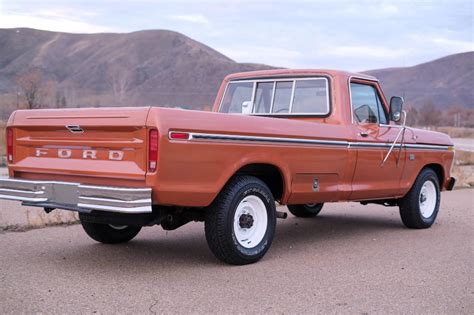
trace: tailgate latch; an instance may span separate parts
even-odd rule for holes
[[[85,131],[78,125],[66,125],[65,127],[72,133],[82,133]]]

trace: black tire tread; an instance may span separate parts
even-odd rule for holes
[[[265,252],[255,259],[249,259],[235,253],[229,243],[229,235],[227,227],[228,215],[230,206],[237,192],[243,189],[248,185],[253,185],[257,184],[271,199],[271,204],[274,204],[273,196],[264,182],[257,178],[252,176],[233,176],[225,186],[206,212],[205,225],[205,233],[207,242],[210,249],[215,256],[222,261],[230,264],[239,265],[249,264],[258,261],[265,253]],[[267,248],[270,246],[273,235],[272,235]]]
[[[402,198],[398,201],[399,207],[400,216],[403,223],[406,227],[413,229],[420,229],[429,228],[434,222],[436,218],[439,208],[440,201],[439,184],[437,174],[430,168],[424,168],[420,173],[416,179],[415,182],[409,192]],[[437,189],[438,197],[435,211],[434,216],[430,222],[422,219],[419,210],[419,192],[421,188],[425,181],[430,178],[432,179]]]
[[[106,224],[102,224],[83,221],[81,219],[81,224],[84,230],[89,237],[98,242],[106,244],[114,244],[125,243],[131,240],[140,232],[141,228],[140,226],[129,226],[122,230],[117,230],[113,228]]]
[[[307,218],[316,217],[321,211],[324,204],[320,202],[320,206],[316,211],[312,211],[306,208],[305,205],[289,205],[287,206],[289,210],[294,216],[303,218]]]

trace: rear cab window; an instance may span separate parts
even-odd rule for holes
[[[276,116],[281,115],[285,116],[294,115],[323,116],[327,116],[330,112],[329,80],[325,77],[307,77],[303,78],[295,78],[233,81],[229,82],[226,89],[218,112],[229,113],[237,113],[255,115]]]

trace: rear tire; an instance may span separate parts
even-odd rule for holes
[[[205,225],[205,234],[210,249],[217,258],[224,262],[235,265],[243,265],[253,263],[261,259],[270,247],[274,236],[276,223],[276,213],[275,202],[271,192],[264,182],[252,176],[236,176],[228,182],[211,206],[206,210]]]
[[[431,168],[426,168],[421,171],[411,189],[403,198],[399,200],[399,206],[401,219],[406,227],[414,229],[420,229],[429,228],[435,221],[439,210],[440,200],[440,195],[439,180],[437,175]]]
[[[317,216],[321,211],[323,207],[324,203],[313,203],[313,204],[291,205],[287,206],[289,210],[294,216],[299,217],[308,218]]]
[[[108,244],[114,244],[123,243],[127,242],[131,240],[140,232],[141,228],[140,226],[118,226],[106,224],[92,223],[81,220],[81,224],[84,230],[89,237],[98,242]],[[78,216],[81,218],[81,215]]]

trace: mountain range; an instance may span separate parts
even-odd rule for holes
[[[44,97],[43,106],[168,106],[180,106],[199,109],[207,107],[212,104],[221,81],[228,73],[277,68],[269,65],[236,62],[215,50],[180,33],[164,30],[151,30],[122,34],[74,34],[22,28],[10,29],[0,29],[0,99],[13,100],[12,94],[18,99],[17,79],[31,71],[40,72],[43,87],[48,87],[48,98]],[[403,95],[407,101],[415,107],[430,102],[437,106],[459,105],[473,109],[474,63],[474,51],[449,56],[412,67],[371,70],[366,72],[379,78],[387,95]]]
[[[416,107],[431,103],[441,109],[453,105],[470,108],[474,108],[474,52],[467,52],[447,56],[436,60],[410,67],[381,69],[377,70],[366,71],[366,73],[377,77],[380,81],[387,97],[396,95],[405,97],[406,102]]]

